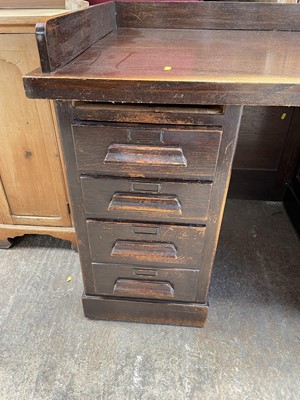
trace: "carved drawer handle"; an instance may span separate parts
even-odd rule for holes
[[[116,295],[123,296],[153,298],[160,299],[165,298],[170,299],[174,298],[174,290],[169,282],[153,281],[130,280],[126,279],[118,279],[114,285],[113,294]]]
[[[111,256],[129,257],[133,257],[141,259],[160,260],[172,259],[171,260],[177,259],[177,251],[175,246],[171,243],[149,242],[122,241],[118,240],[113,247],[111,252]]]
[[[181,205],[176,195],[157,195],[122,193],[115,193],[112,198],[108,206],[108,210],[117,211],[131,211],[154,212],[161,213],[178,214],[182,214],[182,210]]]
[[[187,161],[181,148],[177,147],[165,147],[141,145],[121,144],[111,144],[108,149],[108,151],[104,160],[104,163],[110,163],[127,164],[151,166],[157,165],[168,166],[187,166]]]

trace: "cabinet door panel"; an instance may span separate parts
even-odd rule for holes
[[[11,219],[10,223],[34,225],[66,226],[70,225],[63,174],[55,133],[55,129],[49,102],[30,100],[25,97],[22,81],[22,75],[38,66],[38,58],[34,35],[27,35],[9,34],[0,36],[0,119],[1,123],[0,172],[2,185],[10,215],[5,217],[6,222]]]

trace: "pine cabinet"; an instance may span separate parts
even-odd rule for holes
[[[26,11],[0,10],[0,136],[1,140],[0,153],[0,247],[10,247],[12,238],[28,233],[35,233],[48,234],[75,242],[75,235],[71,217],[59,141],[57,134],[57,127],[52,103],[48,100],[40,101],[27,99],[24,92],[22,77],[27,72],[39,67],[39,59],[34,30],[35,23],[48,14],[53,14],[60,11]]]

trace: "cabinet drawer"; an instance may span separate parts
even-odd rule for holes
[[[112,122],[133,123],[180,125],[207,125],[222,126],[224,119],[224,107],[215,105],[160,105],[154,104],[148,105],[142,104],[116,104],[75,102],[74,107],[74,115],[76,119],[83,120]]]
[[[195,298],[197,283],[198,271],[189,269],[175,269],[144,267],[137,267],[129,265],[103,264],[93,263],[92,266],[94,279],[95,291],[95,295],[105,295],[121,297],[128,297],[164,300],[193,301]]]
[[[81,181],[84,203],[84,211],[89,218],[104,218],[125,220],[166,221],[195,223],[201,223],[207,219],[209,201],[212,184],[208,183],[188,182],[176,182],[145,180],[124,179],[118,178],[95,178],[86,176],[82,176]]]
[[[221,134],[220,130],[207,128],[199,129],[182,127],[170,128],[156,126],[149,128],[114,124],[116,125],[73,125],[73,132],[78,170],[82,172],[135,177],[167,177],[187,179],[212,179],[215,172]]]
[[[169,266],[197,268],[200,264],[203,242],[205,231],[205,227],[153,224],[126,223],[122,222],[87,221],[87,228],[89,240],[91,257],[94,262],[124,264],[128,263],[142,265]]]

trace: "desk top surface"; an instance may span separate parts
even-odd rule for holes
[[[114,79],[141,81],[173,82],[182,81],[193,82],[264,83],[300,84],[300,32],[276,32],[254,31],[194,30],[134,29],[118,29],[96,43],[64,67],[53,73],[52,77],[71,79],[71,78],[82,79],[90,78],[99,80]]]
[[[31,97],[73,100],[129,102],[145,102],[179,104],[217,104],[280,105],[300,106],[300,32],[255,30],[181,29],[137,28],[116,28],[89,47],[71,61],[49,73],[42,73],[39,69],[26,77],[27,95]],[[53,52],[52,57],[59,59],[58,53]]]

